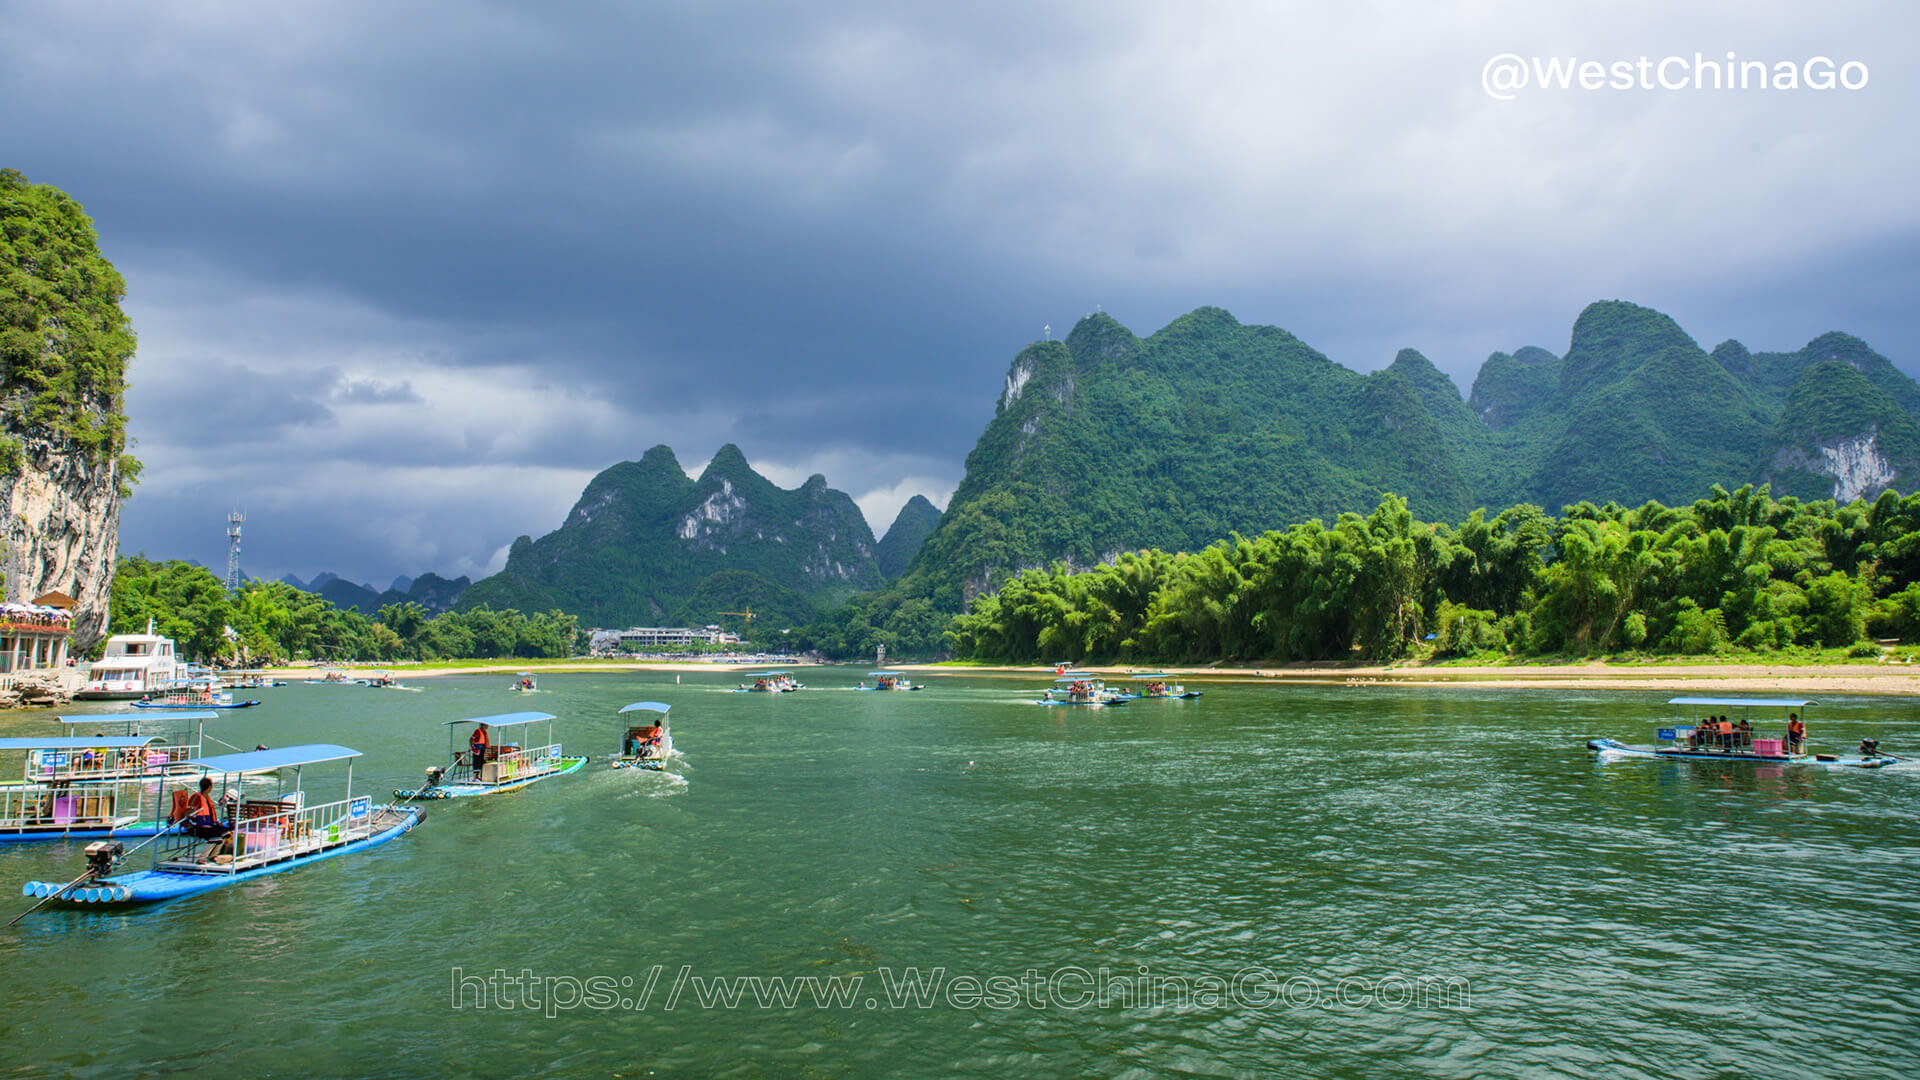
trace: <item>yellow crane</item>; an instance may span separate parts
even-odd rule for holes
[[[744,611],[735,612],[733,611],[721,611],[716,614],[723,615],[731,615],[743,617],[748,627],[750,628],[751,621],[755,614],[751,612],[750,606]]]

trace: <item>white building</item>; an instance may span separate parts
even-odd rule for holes
[[[594,630],[590,636],[590,648],[596,653],[619,651],[647,652],[667,648],[687,648],[697,646],[723,647],[737,645],[740,639],[738,634],[725,631],[714,624],[701,628],[684,628],[640,627],[621,630]]]

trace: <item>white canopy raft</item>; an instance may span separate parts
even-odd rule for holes
[[[734,692],[756,692],[775,693],[792,692],[805,687],[794,679],[789,671],[749,672],[742,677],[750,681],[739,685]]]
[[[334,744],[310,744],[270,750],[197,758],[190,762],[220,788],[221,820],[202,815],[170,821],[160,833],[129,852],[118,840],[99,840],[86,847],[87,869],[72,882],[27,882],[22,893],[46,903],[129,905],[183,897],[383,844],[413,828],[424,816],[419,808],[371,805],[369,797],[352,795],[352,762],[360,752]],[[307,768],[344,761],[345,782],[338,800],[311,803],[302,779]],[[150,869],[117,874],[118,865],[143,847],[151,850]],[[274,797],[248,796],[246,780],[274,775]]]
[[[567,757],[552,733],[553,715],[541,712],[523,712],[445,721],[450,736],[449,765],[428,767],[426,785],[416,789],[396,789],[396,797],[407,800],[457,798],[496,794],[576,771],[588,762],[586,755]],[[532,745],[538,724],[546,724],[543,745]],[[465,749],[460,742],[465,733]]]
[[[668,730],[668,714],[671,706],[658,702],[636,702],[619,709],[620,716],[639,712],[645,716],[633,718],[639,720],[652,717],[649,723],[630,723],[623,734],[620,752],[612,762],[613,768],[634,768],[656,771],[663,770],[673,751],[672,737]]]
[[[1863,739],[1855,756],[1806,752],[1805,708],[1817,703],[1814,699],[1761,698],[1674,697],[1667,703],[1681,710],[1674,725],[1656,728],[1657,745],[1631,745],[1610,738],[1590,739],[1586,745],[1604,761],[1621,758],[1650,758],[1707,761],[1728,761],[1879,769],[1900,759],[1880,752],[1877,739]]]

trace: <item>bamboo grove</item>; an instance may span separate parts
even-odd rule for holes
[[[1343,514],[1330,528],[1317,519],[1252,538],[1235,535],[1195,553],[1129,552],[1089,571],[1058,565],[1019,573],[954,620],[947,637],[962,658],[1018,662],[1394,659],[1431,646],[1434,656],[1722,652],[1857,647],[1866,654],[1868,634],[1913,640],[1920,632],[1920,497],[1885,493],[1871,503],[1773,499],[1767,486],[1729,492],[1716,485],[1709,497],[1684,508],[1577,504],[1556,517],[1525,503],[1493,515],[1477,510],[1458,526],[1417,521],[1402,498],[1387,494],[1370,515]]]

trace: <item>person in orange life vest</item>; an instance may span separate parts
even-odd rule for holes
[[[188,797],[185,808],[185,816],[182,822],[183,828],[201,839],[217,839],[226,835],[231,831],[230,827],[221,823],[216,805],[210,794],[213,783],[212,778],[202,776],[198,790]]]
[[[488,759],[490,751],[490,738],[486,724],[482,723],[476,726],[470,736],[470,764],[476,772],[483,766]]]

